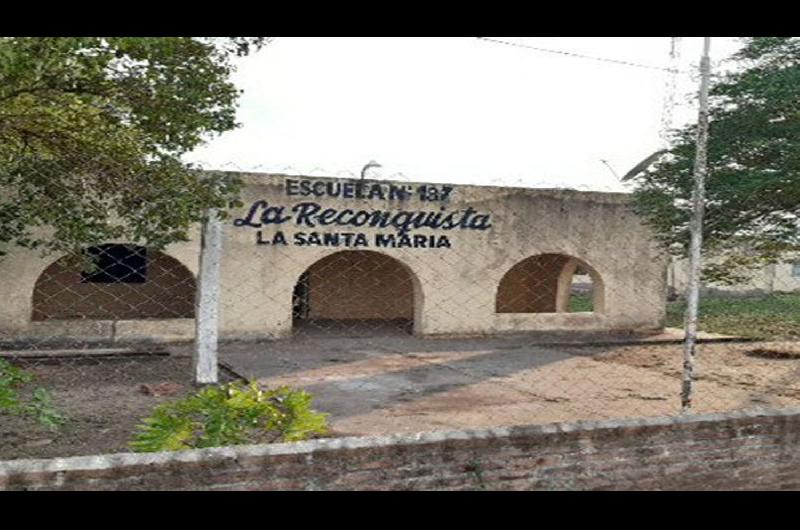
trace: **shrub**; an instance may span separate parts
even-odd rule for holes
[[[315,434],[327,433],[327,415],[311,410],[312,395],[304,391],[283,387],[273,390],[262,390],[254,380],[248,384],[234,383],[204,388],[195,394],[175,402],[166,403],[156,407],[152,415],[144,420],[129,446],[136,452],[148,452],[211,447],[242,444],[303,440]]]
[[[28,398],[24,397],[19,393],[26,385],[34,380],[34,375],[13,365],[4,359],[0,359],[0,412],[33,417],[41,424],[52,430],[56,430],[65,423],[66,418],[53,407],[50,395],[44,388],[39,387],[34,389]]]

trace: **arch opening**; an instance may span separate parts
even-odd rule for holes
[[[599,279],[599,275],[587,265],[576,260],[574,271],[567,270],[563,273],[569,275],[569,278],[565,279],[568,285],[567,292],[568,300],[565,305],[566,311],[571,313],[588,312],[602,312],[603,296],[602,292],[595,292],[602,290],[602,285]]]
[[[419,304],[421,300],[419,282],[409,267],[393,257],[377,252],[360,250],[343,250],[327,256],[315,262],[302,273],[295,285],[292,297],[293,328],[296,333],[337,334],[356,335],[413,334]]]
[[[601,278],[594,268],[582,260],[563,254],[539,254],[524,259],[510,268],[501,279],[496,293],[495,306],[495,313],[602,313],[604,309],[604,286]]]
[[[34,287],[32,321],[85,319],[92,320],[128,320],[153,319],[193,318],[196,287],[194,275],[178,260],[164,253],[136,245],[106,244],[86,248],[84,252],[94,265],[88,268],[70,256],[65,256],[50,264],[38,278]]]

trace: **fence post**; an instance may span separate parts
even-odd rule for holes
[[[687,305],[681,399],[681,413],[688,413],[692,405],[695,362],[695,353],[697,337],[700,280],[701,272],[702,233],[705,195],[705,181],[707,170],[708,114],[708,98],[710,75],[710,37],[705,37],[702,56],[700,64],[701,75],[699,95],[699,112],[696,141],[696,153],[694,169],[694,187],[692,196],[693,210],[690,224],[691,242],[690,246],[687,297]]]
[[[194,381],[196,385],[213,384],[218,383],[218,315],[222,238],[222,225],[215,209],[211,209],[208,213],[208,219],[202,229],[198,280],[196,300],[195,323],[196,327],[195,344],[192,367]]]

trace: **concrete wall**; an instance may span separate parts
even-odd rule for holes
[[[772,286],[774,291],[779,292],[791,292],[800,290],[800,277],[793,275],[793,262],[783,263],[773,265],[773,273]],[[800,258],[796,261],[800,262]]]
[[[246,174],[245,206],[233,217],[244,216],[252,203],[259,200],[285,208],[284,214],[300,202],[314,201],[324,209],[453,211],[469,208],[492,215],[490,230],[452,230],[446,232],[423,228],[413,233],[448,236],[450,248],[375,248],[375,234],[392,233],[391,229],[364,226],[357,229],[326,226],[299,227],[291,221],[283,224],[257,227],[226,225],[225,254],[237,257],[223,261],[223,297],[221,315],[224,332],[285,337],[292,331],[291,304],[293,287],[303,271],[322,258],[347,248],[291,244],[294,234],[327,233],[346,231],[364,233],[370,246],[349,249],[378,251],[399,261],[410,271],[415,283],[415,333],[422,335],[467,335],[526,330],[656,330],[663,325],[666,263],[653,242],[650,233],[633,213],[628,195],[557,190],[543,190],[466,186],[456,186],[447,201],[438,204],[420,200],[416,194],[404,201],[371,199],[287,196],[287,177],[259,175]],[[593,313],[496,313],[496,294],[501,278],[519,261],[540,254],[561,254],[581,259],[595,270],[605,286],[603,311]],[[262,239],[270,242],[278,230],[284,233],[290,244],[256,245],[259,231]],[[308,178],[314,183],[341,182],[333,179]],[[402,182],[396,185],[416,188],[418,184]],[[288,177],[296,183],[304,177]],[[250,273],[243,275],[243,262]]]
[[[555,313],[557,307],[558,281],[562,270],[570,258],[562,255],[542,255],[528,258],[514,266],[504,275],[499,284],[496,297],[496,313]]]
[[[50,265],[40,276],[34,288],[32,320],[39,321],[66,319],[119,320],[145,319],[193,318],[196,286],[194,275],[178,261],[170,256],[150,251],[147,256],[146,282],[142,283],[95,283],[83,282],[80,268],[61,259]]]
[[[745,412],[695,416],[606,421],[408,435],[322,440],[295,443],[196,450],[173,453],[129,454],[0,462],[0,490],[483,490],[800,490],[800,410],[774,412]]]
[[[357,320],[357,319],[414,319],[414,286],[411,274],[401,263],[385,255],[375,252],[354,250],[335,253],[315,263],[308,269],[309,279],[309,319],[318,319]]]
[[[664,317],[666,263],[647,230],[633,212],[628,194],[472,186],[456,186],[444,193],[446,186],[399,182],[365,182],[388,192],[358,199],[351,191],[358,181],[259,174],[239,174],[244,180],[243,206],[234,212],[224,226],[220,311],[221,338],[282,338],[291,335],[293,290],[301,274],[323,258],[342,251],[375,251],[392,258],[396,271],[406,271],[414,289],[399,289],[408,281],[383,282],[374,290],[365,284],[349,283],[350,309],[356,294],[370,290],[373,303],[388,308],[382,313],[357,312],[359,316],[383,318],[391,315],[408,315],[407,299],[413,295],[414,332],[423,336],[476,335],[529,330],[640,331],[661,329]],[[41,257],[37,253],[15,249],[0,262],[0,296],[6,303],[0,307],[0,339],[88,336],[108,337],[108,329],[126,328],[125,337],[192,338],[193,330],[185,320],[72,320],[78,326],[66,326],[60,321],[33,322],[33,288],[41,273],[60,256]],[[562,299],[552,313],[496,313],[496,297],[501,278],[521,260],[542,254],[556,254],[579,259],[589,267],[603,287],[598,294],[602,302],[593,313],[567,313]],[[448,213],[472,211],[472,220],[483,215],[484,229],[472,229],[412,228],[408,235],[425,245],[392,248],[376,245],[376,237],[397,236],[396,227],[346,226],[318,223],[313,227],[303,225],[291,209],[312,201],[324,210]],[[199,230],[189,242],[175,245],[164,251],[197,275]],[[361,233],[367,245],[299,245],[312,234],[346,233]],[[242,222],[256,201],[266,201],[272,210],[266,224],[256,215],[254,224]],[[347,315],[343,297],[329,297],[323,314],[337,318]],[[303,181],[311,191],[339,185],[338,197],[303,195]],[[560,292],[567,292],[571,278],[560,277]],[[388,196],[391,189],[408,191],[408,196]],[[444,236],[448,244],[435,248]],[[286,239],[275,242],[278,231]]]
[[[190,340],[194,334],[194,319],[181,317],[167,318],[129,319],[122,315],[115,319],[93,318],[83,318],[76,312],[73,318],[55,318],[43,320],[34,320],[34,295],[37,281],[46,278],[45,271],[63,257],[59,255],[43,255],[37,251],[12,247],[7,255],[0,259],[0,298],[7,303],[0,304],[0,341],[13,343],[31,341],[35,344],[70,342],[165,340],[169,341]],[[190,241],[169,246],[163,252],[178,262],[195,278],[198,270],[199,242],[199,230],[193,230]],[[78,303],[80,297],[76,296],[66,305]],[[109,241],[108,243],[130,243],[125,241]],[[184,292],[181,296],[189,296]]]
[[[748,281],[733,285],[720,285],[708,283],[704,285],[703,291],[710,294],[723,295],[760,295],[772,293],[791,292],[800,290],[800,277],[793,276],[793,262],[791,256],[786,256],[787,262],[768,265],[754,272]],[[679,294],[685,293],[688,282],[688,261],[675,259],[669,263],[668,283],[669,287]],[[796,260],[800,263],[800,257]]]

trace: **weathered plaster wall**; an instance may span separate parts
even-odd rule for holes
[[[402,264],[382,254],[368,251],[356,250],[334,254],[317,262],[309,268],[309,319],[413,319],[414,311],[414,287],[411,275]]]
[[[491,230],[437,230],[422,228],[415,234],[447,234],[451,248],[376,248],[373,244],[376,233],[388,233],[392,230],[365,226],[353,231],[365,233],[370,246],[356,249],[379,251],[405,264],[419,284],[421,296],[415,297],[416,312],[415,332],[422,335],[483,334],[505,331],[550,329],[617,330],[660,329],[664,315],[666,262],[656,248],[649,233],[632,211],[628,196],[621,194],[466,186],[457,186],[444,204],[421,201],[416,195],[405,201],[287,196],[284,177],[245,175],[248,184],[244,210],[256,200],[265,200],[271,205],[284,206],[287,211],[300,202],[313,201],[325,208],[363,210],[462,210],[468,208],[491,214]],[[226,253],[242,256],[234,262],[226,260],[223,265],[224,285],[223,320],[244,328],[270,330],[277,336],[285,336],[291,330],[291,299],[293,287],[300,274],[314,262],[346,247],[256,245],[258,231],[269,242],[278,229],[286,234],[337,231],[333,226],[299,227],[289,222],[261,227],[226,226]],[[495,313],[495,298],[501,277],[518,262],[536,254],[562,254],[579,258],[596,270],[605,286],[603,312],[590,314],[568,313]],[[238,317],[243,313],[241,300],[253,300],[257,294],[263,302],[248,304],[247,323]],[[242,261],[263,274],[241,275]],[[396,183],[414,188],[416,184]]]
[[[83,319],[106,320],[193,318],[196,286],[193,274],[176,259],[158,252],[149,252],[147,260],[146,281],[142,283],[100,283],[82,282],[82,275],[79,268],[60,259],[49,266],[41,275],[34,288],[32,319],[38,321],[65,319]]]
[[[652,330],[663,326],[666,261],[657,250],[649,232],[632,211],[628,195],[572,191],[465,186],[455,186],[445,201],[422,201],[418,192],[423,183],[369,183],[410,189],[411,196],[401,200],[287,195],[287,181],[308,181],[354,186],[356,181],[257,174],[241,174],[246,184],[242,198],[244,205],[225,222],[221,282],[220,321],[222,338],[272,338],[289,336],[292,329],[292,293],[299,276],[320,259],[343,250],[374,250],[397,260],[412,279],[414,306],[414,332],[421,335],[467,335],[530,330]],[[483,230],[418,228],[410,235],[447,236],[449,244],[447,248],[376,248],[376,235],[396,233],[391,227],[298,226],[294,218],[283,223],[260,226],[235,226],[234,219],[244,218],[255,201],[265,201],[271,206],[283,207],[282,216],[292,216],[292,208],[302,202],[316,202],[324,209],[449,212],[472,208],[476,214],[489,214],[490,228]],[[496,294],[500,280],[516,263],[536,254],[561,254],[581,259],[596,271],[604,286],[602,311],[591,313],[496,313]],[[56,321],[32,322],[32,292],[37,278],[58,256],[43,258],[32,252],[14,249],[0,264],[0,298],[7,302],[0,307],[0,338],[32,336],[107,336],[111,327],[116,336],[190,338],[194,333],[190,321],[73,321],[73,327]],[[362,232],[369,245],[360,247],[295,245],[295,237],[307,238],[310,233]],[[172,246],[165,251],[196,274],[200,239],[196,232],[191,242]],[[259,240],[271,242],[279,230],[286,236],[287,244],[257,244]],[[328,307],[328,315],[342,316],[340,308]]]
[[[562,255],[541,255],[526,259],[512,267],[502,278],[498,285],[496,299],[496,313],[555,313],[557,308],[558,283],[563,269],[570,258]]]
[[[34,295],[36,283],[48,267],[58,261],[63,256],[57,255],[44,256],[39,252],[12,246],[7,255],[0,259],[0,299],[8,302],[0,305],[0,340],[10,342],[31,340],[44,341],[106,341],[126,338],[168,340],[189,340],[193,335],[193,319],[183,318],[128,320],[123,313],[115,320],[83,318],[75,319],[51,319],[38,321],[34,320]],[[164,253],[178,261],[195,277],[198,269],[199,231],[194,230],[190,241],[169,246]],[[129,243],[124,241],[110,241],[107,243]]]

